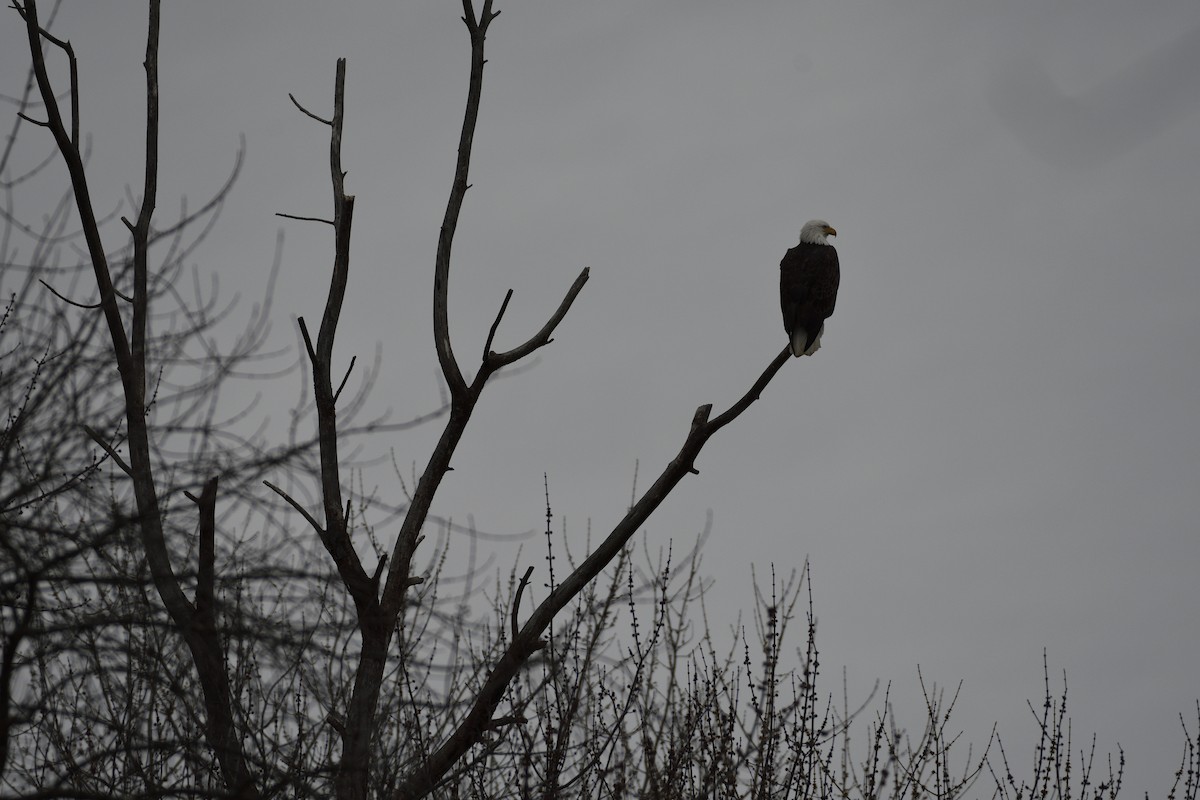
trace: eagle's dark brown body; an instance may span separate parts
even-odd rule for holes
[[[784,325],[790,339],[794,356],[809,355],[817,349],[825,321],[834,311],[840,278],[840,270],[837,252],[832,245],[802,242],[788,251],[780,263],[780,294]]]

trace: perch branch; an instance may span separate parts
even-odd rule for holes
[[[586,587],[617,556],[628,541],[686,475],[694,472],[694,460],[714,433],[734,420],[752,404],[791,355],[786,347],[771,362],[745,395],[719,416],[710,420],[711,405],[702,405],[695,412],[688,434],[680,451],[604,540],[534,611],[496,663],[477,695],[470,709],[444,742],[409,774],[393,797],[397,800],[409,800],[427,795],[493,723],[493,716],[512,681],[530,656],[544,645],[541,637],[557,613]]]

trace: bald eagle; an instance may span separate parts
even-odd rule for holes
[[[800,243],[787,251],[780,264],[780,295],[784,326],[789,336],[793,356],[811,355],[819,349],[825,320],[833,314],[840,277],[839,261],[835,248],[827,242],[826,237],[836,235],[836,230],[823,220],[812,220],[803,225],[800,235]]]

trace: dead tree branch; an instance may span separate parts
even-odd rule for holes
[[[450,344],[447,289],[453,239],[466,190],[473,139],[479,112],[486,31],[496,14],[487,0],[477,18],[469,0],[464,1],[464,21],[471,33],[472,53],[468,98],[452,189],[440,235],[435,263],[434,330],[438,359],[451,393],[451,410],[446,426],[416,487],[390,557],[374,579],[365,572],[349,538],[338,470],[336,408],[337,391],[332,387],[331,366],[334,338],[348,279],[350,229],[354,198],[344,193],[341,145],[344,120],[344,60],[339,60],[333,117],[326,121],[296,103],[301,112],[331,127],[330,152],[334,199],[335,257],[332,279],[321,327],[314,345],[302,320],[301,329],[312,362],[321,458],[321,482],[325,515],[324,526],[314,524],[356,606],[361,649],[344,725],[338,729],[342,739],[342,751],[334,786],[338,797],[356,800],[366,797],[373,735],[388,649],[405,602],[405,592],[418,581],[411,574],[412,560],[433,500],[486,382],[495,372],[546,345],[588,279],[588,269],[582,271],[548,321],[527,342],[499,355],[490,350],[503,309],[489,332],[481,365],[470,384],[463,376]]]
[[[346,523],[339,470],[336,395],[332,381],[332,354],[349,275],[349,250],[355,197],[345,194],[341,155],[341,145],[344,120],[345,59],[338,59],[336,72],[333,116],[330,122],[330,169],[334,200],[333,226],[335,231],[334,258],[330,287],[316,342],[312,343],[302,317],[300,323],[311,360],[318,429],[322,494],[325,524],[317,528],[323,544],[333,560],[361,615],[368,612],[375,601],[370,592],[370,577],[365,571],[352,545]]]
[[[695,472],[694,461],[710,437],[735,419],[753,403],[790,357],[790,350],[784,347],[746,393],[726,411],[710,420],[711,405],[702,405],[695,412],[689,432],[680,451],[599,546],[540,604],[514,637],[486,680],[467,714],[444,743],[410,773],[394,797],[398,800],[413,800],[427,795],[493,724],[493,716],[510,684],[528,658],[544,646],[542,635],[556,615],[615,559],[629,540],[686,475]]]
[[[453,395],[464,395],[467,387],[450,343],[447,299],[452,245],[466,191],[469,187],[468,178],[474,136],[479,113],[484,63],[484,45],[488,27],[497,14],[492,12],[492,0],[485,0],[481,15],[477,20],[471,0],[463,0],[464,20],[470,32],[472,52],[467,104],[459,145],[455,176],[439,237],[435,266],[434,305],[434,328],[435,344],[440,365]]]
[[[317,531],[355,605],[362,646],[354,687],[343,724],[334,728],[342,738],[342,754],[335,779],[336,795],[342,798],[366,798],[366,793],[376,709],[391,630],[381,613],[378,592],[380,565],[374,577],[366,572],[350,538],[339,467],[337,400],[346,379],[335,389],[332,380],[333,349],[349,277],[350,243],[355,197],[345,194],[341,150],[345,116],[345,89],[346,59],[337,59],[333,117],[327,121],[304,108],[292,97],[298,109],[315,120],[330,126],[330,171],[334,204],[333,225],[335,233],[333,269],[324,311],[315,346],[302,317],[299,322],[311,363],[317,418],[320,459],[320,480],[325,520],[321,527],[305,512],[305,516]]]
[[[434,496],[446,472],[451,469],[450,462],[485,384],[496,371],[524,357],[550,342],[553,332],[564,317],[588,279],[589,269],[583,269],[554,313],[541,329],[522,345],[499,355],[489,349],[504,308],[489,332],[487,346],[480,368],[469,385],[465,381],[451,348],[448,319],[448,290],[450,259],[455,230],[468,184],[468,173],[481,96],[485,43],[488,26],[500,13],[492,9],[492,0],[486,0],[477,17],[471,0],[463,0],[464,20],[470,34],[472,50],[468,96],[452,189],[440,235],[435,264],[434,299],[434,335],[439,361],[451,392],[451,412],[445,428],[418,483],[395,545],[381,601],[386,619],[395,619],[403,606],[405,589],[409,584],[411,561]]]

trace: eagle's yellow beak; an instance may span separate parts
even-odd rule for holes
[[[836,236],[838,231],[831,226],[827,226],[823,229],[826,235]]]

